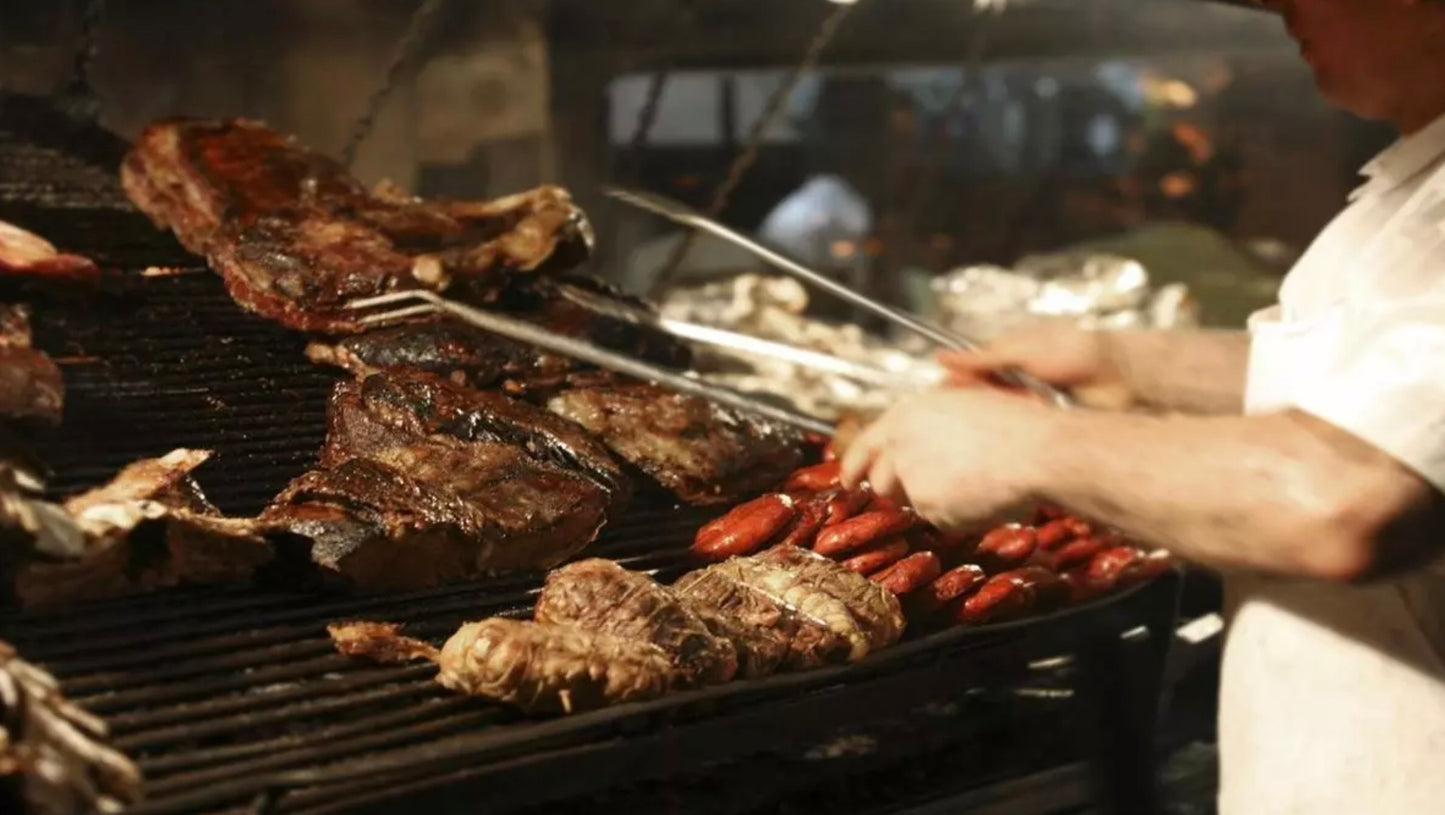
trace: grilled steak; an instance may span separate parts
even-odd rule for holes
[[[588,559],[551,571],[536,604],[535,617],[538,622],[571,626],[624,639],[645,641],[657,646],[669,655],[682,685],[693,686],[726,682],[737,672],[737,654],[732,642],[711,632],[692,607],[646,575],[630,571],[607,559]]]
[[[555,413],[573,421],[600,437],[618,456],[632,464],[678,498],[690,504],[705,505],[728,503],[775,486],[803,462],[802,439],[795,431],[764,420],[747,417],[697,397],[681,395],[653,385],[616,383],[572,388],[550,398],[546,406]]]
[[[178,450],[162,458],[138,462],[124,469],[110,484],[71,499],[61,507],[30,502],[15,518],[33,536],[26,554],[11,575],[13,592],[23,605],[35,607],[106,598],[175,585],[245,582],[274,556],[264,537],[265,526],[251,520],[223,518],[206,500],[189,474],[210,455],[202,451]]]
[[[780,669],[806,670],[845,660],[851,650],[848,640],[834,631],[823,619],[814,613],[811,603],[795,608],[782,593],[771,590],[769,580],[787,581],[786,573],[777,568],[740,558],[683,575],[672,587],[678,596],[690,601],[695,609],[704,610],[703,617],[714,632],[731,640],[739,654],[740,675],[747,677],[767,676]]]
[[[483,442],[509,444],[523,449],[534,458],[586,476],[610,495],[609,510],[621,511],[631,495],[631,483],[606,447],[579,427],[544,410],[497,393],[475,391],[429,374],[397,374],[374,375],[363,381],[339,384],[333,396],[329,416],[328,440],[321,456],[322,466],[333,466],[351,457],[383,455],[386,448],[422,437],[440,441]]]
[[[787,545],[772,548],[753,557],[758,562],[778,566],[794,576],[799,583],[827,593],[843,603],[865,636],[866,651],[870,652],[892,645],[902,636],[905,620],[899,601],[894,594],[878,584],[844,567],[836,561],[795,546]]]
[[[129,196],[158,226],[171,228],[187,248],[207,255],[223,276],[234,299],[243,306],[301,331],[352,332],[361,327],[341,306],[350,299],[407,288],[448,289],[456,279],[462,297],[479,301],[493,300],[513,274],[576,265],[591,251],[591,228],[564,191],[550,186],[489,202],[427,201],[366,190],[337,163],[254,121],[167,120],[148,126],[122,164],[122,180]]]
[[[455,691],[500,700],[534,712],[579,712],[612,704],[656,698],[670,690],[675,676],[668,655],[654,645],[576,628],[500,618],[493,618],[463,626],[447,642],[440,653],[438,682]]]
[[[59,423],[63,409],[63,384],[60,371],[48,356],[32,347],[28,312],[21,306],[0,304],[0,417],[19,418],[37,418],[53,423]]]
[[[500,572],[554,566],[592,542],[604,523],[608,495],[586,477],[534,459],[518,448],[507,444],[420,441],[410,446],[392,446],[377,451],[373,458],[351,458],[330,469],[311,471],[292,482],[262,514],[262,521],[312,541],[311,559],[341,583],[366,591],[393,591],[423,588]]]

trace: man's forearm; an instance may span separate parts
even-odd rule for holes
[[[1419,480],[1373,448],[1313,418],[1292,413],[1257,417],[1161,417],[1064,411],[1051,418],[1047,445],[1036,458],[1035,496],[1114,526],[1136,539],[1162,546],[1182,557],[1216,567],[1254,569],[1285,574],[1348,580],[1418,556],[1422,538],[1394,521],[1433,495]],[[1389,551],[1372,549],[1385,537]]]
[[[1107,351],[1135,405],[1157,410],[1202,414],[1237,414],[1242,412],[1250,341],[1245,331],[1122,331],[1108,334]]]

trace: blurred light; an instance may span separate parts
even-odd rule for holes
[[[869,257],[875,258],[881,256],[883,252],[884,245],[881,239],[875,237],[871,237],[865,240],[863,248],[864,254]]]
[[[1171,80],[1164,83],[1161,88],[1161,95],[1163,100],[1175,107],[1182,108],[1191,108],[1198,103],[1198,94],[1191,86],[1181,80]]]
[[[1035,86],[1035,91],[1040,97],[1047,98],[1055,96],[1059,90],[1059,83],[1051,77],[1043,77],[1036,81]]]
[[[1186,171],[1178,171],[1164,176],[1159,183],[1160,190],[1169,199],[1180,199],[1192,194],[1197,190],[1197,184],[1193,174]]]
[[[853,257],[857,251],[857,246],[852,240],[836,240],[830,246],[830,252],[833,257],[837,259],[845,259]]]

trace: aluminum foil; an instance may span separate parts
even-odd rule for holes
[[[1093,329],[1151,328],[1164,330],[1198,325],[1198,307],[1182,284],[1153,287],[1147,270],[1138,261],[1114,255],[1061,253],[1026,257],[1013,268],[983,265],[962,268],[934,280],[935,318],[955,331],[983,341],[1040,320],[1062,320]]]
[[[804,287],[792,278],[745,274],[695,287],[674,289],[664,298],[660,308],[665,317],[722,328],[831,355],[926,381],[941,376],[936,365],[925,355],[910,353],[853,325],[837,325],[805,316],[809,295]],[[733,352],[721,353],[700,346],[695,364],[701,377],[749,393],[771,397],[809,414],[833,421],[846,414],[881,412],[897,397],[897,393],[775,359]]]

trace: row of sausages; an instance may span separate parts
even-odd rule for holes
[[[902,599],[911,625],[921,627],[1002,622],[1082,602],[1152,579],[1169,568],[1167,557],[1130,545],[1117,534],[1052,508],[1041,508],[1029,524],[1005,524],[981,536],[951,537],[928,525],[913,512],[865,489],[847,489],[840,484],[838,461],[828,461],[795,471],[779,492],[767,494],[739,506],[699,529],[692,551],[706,560],[722,560],[785,544],[809,548],[886,587]]]

